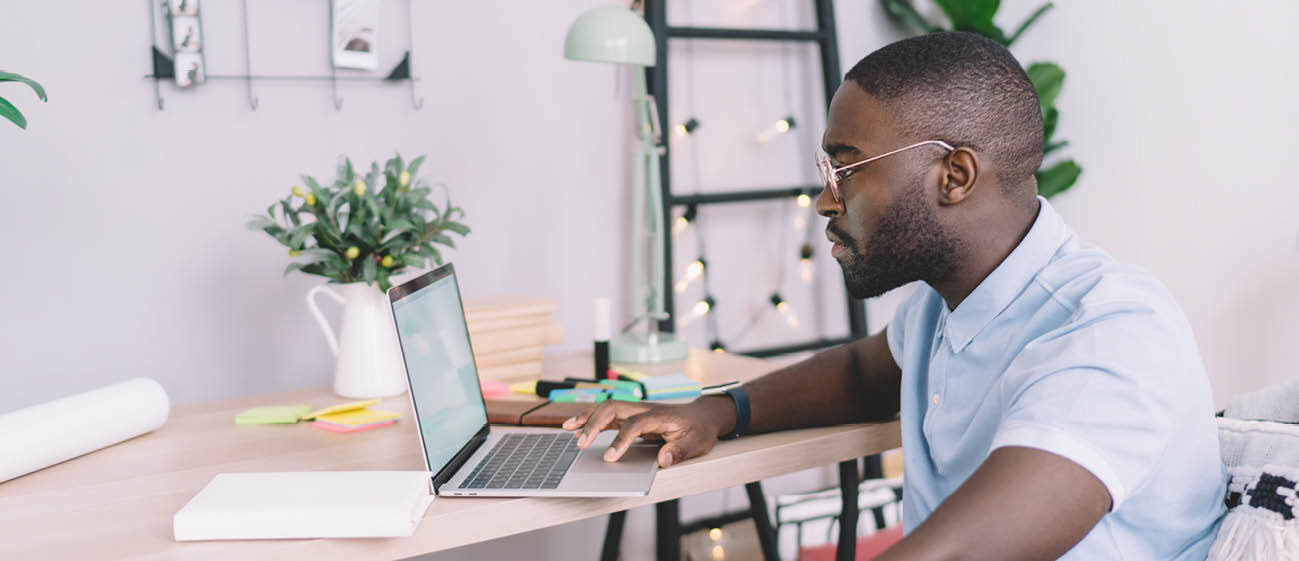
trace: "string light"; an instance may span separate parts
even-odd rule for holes
[[[690,117],[685,121],[676,125],[675,130],[677,135],[683,137],[691,134],[699,127],[700,123],[696,118]]]
[[[710,344],[709,348],[713,353],[718,354],[726,354],[726,348],[724,344],[719,340],[714,339]],[[719,528],[713,530],[720,532]],[[710,530],[710,537],[712,535]]]
[[[710,529],[708,533],[710,540],[715,542],[720,541],[723,536],[722,529],[716,527]]]
[[[797,205],[801,208],[808,208],[811,204],[812,200],[809,194],[803,193],[798,195],[796,199]]]
[[[711,550],[711,555],[712,561],[725,561],[725,550],[723,546],[719,545],[714,545]]]
[[[758,142],[767,142],[776,136],[787,132],[795,128],[796,122],[793,116],[788,116],[778,120],[769,127],[757,135]]]
[[[814,277],[814,269],[812,263],[812,259],[814,252],[813,246],[808,243],[804,243],[800,250],[800,261],[801,279],[804,284],[812,284]]]
[[[679,235],[686,230],[695,219],[697,215],[697,209],[696,205],[692,204],[687,207],[685,212],[674,221],[672,228],[672,234],[674,237]]]
[[[684,293],[688,286],[703,275],[706,269],[706,263],[702,258],[698,258],[687,266],[685,274],[678,281],[675,285],[675,291],[678,293]]]
[[[784,318],[788,326],[792,329],[798,329],[799,325],[798,319],[789,304],[783,300],[779,294],[773,292],[769,299],[771,303]]]
[[[703,299],[695,303],[691,310],[691,314],[678,320],[678,328],[683,328],[690,324],[693,320],[707,315],[715,306],[715,300],[710,294]]]

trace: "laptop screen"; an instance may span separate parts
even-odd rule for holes
[[[443,469],[487,423],[486,411],[481,393],[456,278],[449,265],[393,289],[392,307],[410,384],[411,396],[429,468],[436,474]]]

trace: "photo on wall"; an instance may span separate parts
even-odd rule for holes
[[[173,52],[178,53],[187,52],[191,53],[200,52],[202,45],[202,40],[199,19],[194,16],[180,16],[171,18]]]
[[[377,45],[377,36],[380,9],[379,0],[332,0],[332,46],[333,62],[336,67],[372,70],[378,68]]]
[[[205,71],[203,59],[201,53],[182,53],[176,53],[175,60],[175,82],[177,86],[184,88],[189,88],[203,83],[205,79]]]
[[[199,5],[199,0],[167,0],[168,15],[173,16],[193,16],[198,14]]]

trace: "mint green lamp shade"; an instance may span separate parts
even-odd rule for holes
[[[654,66],[656,61],[656,51],[654,35],[643,18],[629,9],[621,6],[604,6],[591,9],[579,16],[570,27],[565,39],[564,54],[566,59],[648,66]]]

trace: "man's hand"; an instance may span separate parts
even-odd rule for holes
[[[618,460],[639,437],[657,438],[665,442],[657,454],[660,467],[667,467],[677,462],[704,454],[713,448],[719,436],[733,427],[735,416],[734,404],[729,396],[708,396],[687,404],[676,405],[610,401],[603,402],[591,410],[564,422],[563,429],[578,430],[578,448],[585,449],[605,429],[618,429],[619,433],[603,457],[610,462]]]

